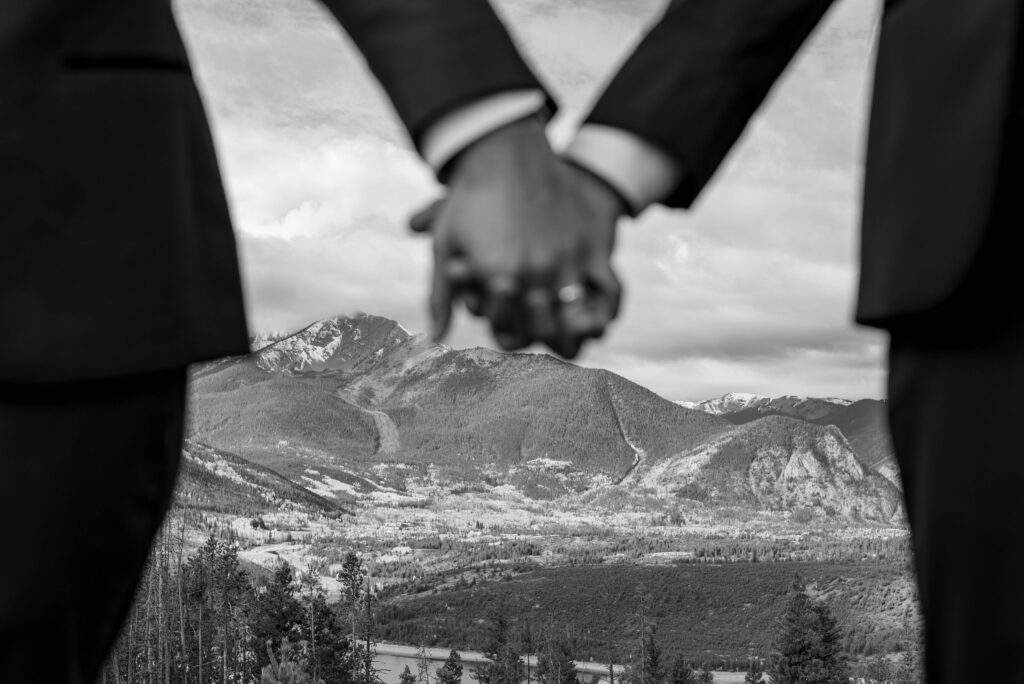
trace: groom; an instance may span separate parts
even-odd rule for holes
[[[179,464],[185,417],[186,364],[249,351],[232,226],[207,123],[169,0],[6,0],[0,12],[0,533],[5,553],[0,568],[0,683],[93,683],[126,613],[153,538],[169,505]],[[466,185],[472,158],[535,156],[553,168],[539,119],[527,127],[511,123],[553,107],[487,3],[480,0],[324,0],[350,34],[388,94],[418,149],[454,187]],[[483,113],[472,106],[484,98],[488,104]],[[465,150],[463,162],[448,162]]]
[[[928,683],[992,681],[1024,682],[1024,661],[1012,655],[1024,651],[1024,546],[1024,517],[1018,504],[1024,473],[1019,443],[1017,389],[1024,384],[1024,293],[1016,276],[1019,260],[1011,234],[1023,223],[1018,192],[1024,184],[1024,93],[1020,3],[1012,0],[888,0],[885,5],[877,59],[864,189],[858,322],[890,330],[889,415],[896,453],[902,474],[925,624]],[[508,151],[504,159],[484,156],[485,146],[467,151],[453,166],[463,177],[452,183],[449,198],[413,220],[413,229],[434,233],[436,261],[432,305],[438,335],[443,333],[455,297],[489,318],[498,343],[512,350],[538,340],[570,356],[587,337],[598,336],[617,311],[618,286],[609,266],[618,216],[638,213],[652,203],[690,207],[788,62],[830,6],[830,0],[675,0],[605,90],[561,162],[527,145]],[[478,189],[505,186],[491,198]]]

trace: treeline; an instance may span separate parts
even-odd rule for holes
[[[480,581],[506,579],[550,565],[552,559],[565,566],[592,566],[624,561],[638,561],[651,554],[662,553],[681,554],[672,562],[678,565],[702,564],[785,563],[823,562],[838,563],[864,563],[901,568],[908,565],[909,551],[906,538],[857,539],[846,542],[800,542],[739,539],[698,541],[649,536],[625,537],[608,539],[600,536],[543,543],[533,538],[501,539],[490,543],[433,535],[405,542],[410,549],[432,551],[444,558],[458,559],[459,570],[446,569],[434,559],[429,564],[416,555],[369,563],[369,571],[375,577],[389,578],[384,597],[441,590],[456,590],[474,586]],[[322,558],[318,567],[322,572],[331,565],[340,561],[345,552],[343,548],[329,542],[315,545],[310,552]],[[881,643],[869,638],[860,640],[868,653]]]
[[[768,653],[774,622],[784,611],[793,574],[798,571],[819,596],[827,597],[845,630],[843,648],[854,657],[888,656],[901,651],[903,625],[916,617],[912,580],[899,566],[879,564],[782,563],[762,564],[736,563],[653,566],[624,564],[548,567],[516,574],[506,567],[488,568],[481,581],[478,575],[463,573],[458,580],[450,577],[442,591],[428,590],[380,605],[378,634],[385,640],[479,650],[482,646],[475,621],[499,607],[517,624],[541,624],[546,620],[558,620],[563,628],[576,634],[585,660],[624,662],[629,634],[622,617],[631,612],[632,588],[643,584],[659,599],[652,616],[667,632],[680,636],[680,642],[664,644],[670,656],[685,638],[690,655],[711,662],[719,670],[745,666],[748,653]]]
[[[534,604],[538,598],[514,592],[495,602],[481,602],[482,595],[468,597],[475,605],[459,606],[449,594],[444,612],[459,618],[466,644],[416,619],[418,611],[408,602],[384,603],[371,591],[368,571],[356,554],[348,551],[335,575],[343,588],[340,603],[328,605],[316,567],[297,572],[283,561],[272,571],[244,569],[233,541],[212,534],[198,550],[187,556],[183,521],[178,517],[158,538],[131,612],[103,674],[102,684],[208,684],[232,682],[242,684],[381,684],[373,663],[375,639],[424,645],[440,635],[446,647],[475,648],[492,659],[474,673],[480,684],[510,684],[515,671],[531,684],[574,684],[573,660],[626,663],[625,671],[609,670],[603,678],[611,684],[701,684],[710,680],[712,670],[748,669],[748,682],[760,682],[762,672],[772,673],[775,684],[845,681],[794,674],[782,667],[791,650],[793,662],[830,659],[836,677],[858,674],[865,682],[916,684],[917,642],[909,629],[896,649],[905,655],[892,661],[882,658],[851,664],[851,631],[839,627],[829,607],[808,597],[801,583],[792,587],[785,611],[765,623],[764,631],[777,630],[769,649],[745,649],[743,657],[709,658],[710,651],[689,643],[689,658],[678,636],[661,639],[659,626],[669,635],[685,634],[671,618],[681,606],[669,607],[665,582],[677,583],[670,577],[648,584],[647,572],[632,571],[603,584],[576,577],[606,612],[575,602],[570,608],[588,621],[581,626],[557,601],[546,601],[540,612],[525,613],[512,597]],[[423,671],[413,682],[403,673],[403,684],[442,684],[438,672],[427,673],[425,657]],[[537,655],[537,671],[523,669],[521,655]],[[818,581],[818,592],[833,592],[830,583]],[[460,664],[450,658],[449,677]],[[632,593],[631,586],[651,587]],[[820,649],[810,654],[800,649]]]
[[[166,527],[157,540],[121,634],[102,673],[101,684],[212,684],[218,682],[274,684],[278,682],[349,684],[380,684],[373,664],[373,633],[375,604],[363,566],[355,554],[348,555],[339,576],[344,589],[341,603],[329,606],[316,569],[297,573],[284,561],[269,573],[248,573],[241,565],[235,543],[211,535],[202,547],[186,558],[184,528],[180,519]]]
[[[583,684],[708,684],[714,683],[713,669],[745,670],[744,684],[849,684],[852,680],[864,684],[922,684],[920,636],[914,629],[907,629],[904,656],[896,662],[878,658],[865,664],[853,664],[843,648],[844,634],[829,605],[811,597],[798,576],[793,583],[785,612],[776,620],[771,652],[765,656],[750,656],[741,668],[737,662],[711,663],[687,659],[676,643],[673,656],[669,657],[663,647],[668,640],[659,637],[654,597],[641,585],[634,594],[632,614],[625,617],[631,637],[622,647],[626,649],[624,669],[609,664],[606,671],[582,677]],[[538,629],[529,624],[522,625],[510,619],[502,606],[492,610],[480,632],[482,641],[480,649],[489,661],[474,668],[471,676],[482,684],[568,684],[580,684],[575,665],[584,647],[580,633],[550,622]],[[536,656],[535,672],[524,666],[527,655]],[[607,662],[615,660],[609,652]]]

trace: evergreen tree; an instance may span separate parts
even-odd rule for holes
[[[461,658],[458,652],[453,649],[444,664],[436,670],[436,680],[437,684],[460,684],[463,672]]]
[[[292,567],[287,563],[282,561],[278,565],[269,583],[259,592],[250,607],[249,616],[249,625],[251,636],[251,650],[256,654],[258,667],[262,669],[270,663],[268,652],[265,646],[270,641],[272,651],[280,658],[280,646],[287,637],[301,638],[304,621],[303,608],[295,596],[296,584]]]
[[[627,669],[625,677],[628,684],[665,684],[666,677],[664,660],[661,649],[656,640],[654,626],[649,624],[646,632],[641,638],[636,657]]]
[[[748,667],[744,681],[745,684],[761,684],[763,681],[763,667],[759,659],[755,658],[751,658]]]
[[[327,605],[325,593],[315,572],[307,575],[303,583],[302,606],[305,613],[305,618],[300,630],[301,637],[307,652],[310,672],[315,680],[323,680],[332,684],[350,684],[351,658],[350,639],[338,614]]]
[[[637,635],[636,646],[632,653],[631,661],[625,673],[625,681],[629,684],[664,684],[665,676],[665,666],[661,652],[655,638],[655,625],[652,619],[652,597],[641,583],[634,592],[634,613],[630,621],[631,630]]]
[[[920,684],[923,680],[923,646],[921,638],[921,632],[920,617],[905,624],[900,644],[904,656],[896,668],[895,679],[895,684]]]
[[[373,610],[372,608],[375,598],[371,589],[370,577],[364,576],[364,586],[360,602],[362,610],[361,617],[363,632],[361,637],[354,645],[352,651],[352,662],[354,667],[352,680],[354,684],[383,684],[375,664],[376,651],[372,632],[374,624]]]
[[[563,635],[554,635],[549,632],[543,643],[537,662],[537,680],[539,684],[578,684],[576,672],[576,665],[573,657],[572,648],[568,638]]]
[[[864,679],[873,684],[888,684],[891,680],[891,669],[888,663],[882,658],[876,658],[869,663],[864,669]]]
[[[841,650],[842,635],[835,619],[826,604],[810,599],[798,579],[793,585],[793,593],[786,610],[781,618],[772,663],[769,672],[772,684],[847,684],[850,676],[847,661]]]
[[[358,643],[358,625],[360,621],[361,609],[361,601],[363,594],[363,576],[364,570],[360,559],[354,552],[348,551],[345,556],[342,563],[342,568],[338,576],[342,586],[342,601],[348,610],[350,621],[349,637],[352,643],[348,659],[350,668],[348,679],[353,682],[358,680],[361,671],[365,677],[365,667],[360,668],[360,663],[365,660],[364,649]]]
[[[399,677],[399,684],[415,684],[417,680],[415,675],[411,672],[409,666],[405,665],[404,669]]]
[[[243,622],[243,614],[251,599],[251,588],[248,577],[240,568],[235,544],[222,541],[211,533],[205,544],[186,562],[183,598],[188,603],[187,618],[194,637],[195,650],[185,657],[189,669],[204,680],[227,679],[228,672],[237,670],[241,656],[237,644],[248,640],[249,633]],[[154,644],[146,650],[153,650]]]
[[[482,684],[521,684],[523,665],[520,654],[512,641],[510,626],[502,606],[493,611],[488,619],[484,646],[481,650],[488,661],[479,665],[472,670],[472,677]]]
[[[682,654],[677,654],[672,663],[667,680],[667,684],[695,684],[695,679],[693,670],[686,664]]]

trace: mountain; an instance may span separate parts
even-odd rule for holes
[[[504,354],[482,349],[453,350],[409,333],[396,322],[371,315],[323,320],[254,354],[198,371],[193,378],[192,433],[195,439],[271,467],[287,466],[294,456],[330,465],[370,466],[386,460],[481,468],[547,458],[567,461],[613,480],[623,477],[633,465],[635,452],[631,440],[658,454],[685,449],[708,435],[730,428],[729,423],[700,412],[683,409],[612,373],[581,368],[546,355]]]
[[[288,336],[286,333],[274,332],[260,332],[249,335],[249,349],[254,352],[262,349]]]
[[[848,400],[835,398],[818,399],[790,395],[774,398],[760,395],[744,393],[727,393],[720,398],[694,402],[679,401],[679,405],[724,417],[731,422],[739,424],[768,415],[784,415],[811,420],[822,419],[838,409],[848,406],[854,402]]]
[[[753,394],[731,393],[719,398],[696,402],[676,402],[681,405],[698,409],[723,418],[739,426],[769,416],[785,416],[824,426],[834,426],[839,429],[863,464],[876,470],[897,487],[902,488],[889,433],[885,401],[865,399],[854,402],[846,399],[787,396],[772,398]]]
[[[746,423],[695,449],[663,459],[655,459],[639,468],[634,478],[649,487],[713,505],[736,505],[778,511],[802,510],[815,515],[850,519],[889,520],[900,514],[900,492],[881,474],[860,460],[840,430],[834,426],[821,426],[784,416],[770,416],[763,419]]]
[[[886,402],[877,400],[864,399],[841,408],[816,422],[835,426],[843,433],[858,456],[864,463],[878,471],[898,487],[902,487],[900,480],[888,426]]]
[[[267,469],[341,506],[363,500],[406,500],[412,482],[454,490],[508,486],[535,500],[640,487],[663,499],[784,511],[807,508],[821,514],[886,521],[897,515],[898,493],[855,452],[839,426],[812,423],[854,406],[835,400],[735,398],[718,403],[722,415],[677,405],[609,371],[582,368],[543,354],[505,354],[483,349],[456,350],[433,343],[386,318],[363,314],[321,320],[250,355],[211,363],[193,371],[189,436],[193,442]],[[849,411],[843,425],[859,432],[864,449],[871,447],[870,422]],[[737,424],[731,417],[765,406],[764,416]],[[798,414],[800,419],[772,417],[782,409]]]
[[[268,469],[249,462],[233,454],[187,440],[184,446],[182,463],[176,495],[181,504],[194,509],[223,512],[243,510],[253,513],[278,510],[285,508],[325,513],[342,510],[337,502],[320,496]]]

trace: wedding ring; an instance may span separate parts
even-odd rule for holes
[[[572,304],[582,299],[585,294],[585,289],[583,285],[579,283],[573,283],[563,286],[558,290],[557,295],[559,302],[564,305]]]

